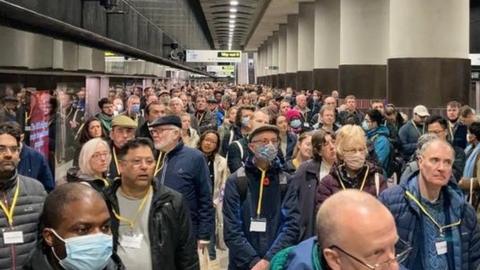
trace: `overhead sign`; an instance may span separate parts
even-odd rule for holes
[[[473,66],[480,66],[480,54],[470,54],[471,64]]]
[[[222,65],[224,66],[216,65],[211,65],[207,66],[207,72],[212,73],[216,76],[219,77],[233,77],[235,68],[233,65]]]
[[[213,50],[186,50],[186,62],[194,62],[213,63],[211,62],[220,63],[241,63],[241,51]]]

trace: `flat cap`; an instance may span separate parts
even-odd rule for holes
[[[179,117],[175,115],[166,115],[168,116],[164,116],[157,119],[152,123],[148,126],[151,127],[152,127],[164,125],[173,125],[178,127],[181,128],[182,126],[180,117]]]
[[[112,121],[112,127],[118,126],[122,127],[133,128],[137,128],[137,122],[125,115],[118,115],[114,117]]]
[[[255,129],[249,134],[248,141],[251,142],[254,137],[259,134],[263,132],[270,131],[276,133],[278,137],[280,131],[279,130],[277,126],[271,125],[263,125],[259,127],[258,127]]]

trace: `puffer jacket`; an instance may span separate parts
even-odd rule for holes
[[[150,246],[153,270],[174,270],[178,269],[187,270],[199,269],[196,239],[192,232],[191,222],[188,207],[182,197],[179,193],[163,185],[156,185],[152,183],[154,193],[151,203],[148,224]],[[117,179],[108,191],[108,200],[109,208],[119,213],[119,205],[116,193],[122,182]],[[119,243],[119,220],[113,217],[111,227],[112,233],[114,240],[114,250],[116,250]],[[113,212],[110,216],[114,217]]]
[[[365,164],[364,168],[357,174],[356,178],[347,177],[345,172],[344,165],[340,164],[341,165],[334,165],[331,170],[329,175],[325,176],[318,185],[316,199],[316,209],[318,209],[323,202],[329,197],[335,193],[342,190],[343,188],[340,182],[340,178],[346,189],[348,188],[360,189],[367,167]],[[366,163],[368,166],[368,171],[363,190],[364,191],[376,197],[384,190],[388,187],[384,177],[379,169],[370,163]],[[376,183],[375,176],[376,174],[378,177],[378,183]]]
[[[382,193],[379,198],[394,216],[399,237],[410,244],[413,249],[408,257],[402,264],[409,269],[421,270],[424,269],[423,262],[424,255],[423,250],[424,245],[422,223],[423,214],[417,204],[406,196],[406,190],[418,198],[420,193],[418,185],[418,173],[413,173],[409,179],[402,181],[399,185],[388,189]],[[447,237],[453,237],[452,241],[448,241],[448,253],[454,266],[453,270],[458,270],[477,269],[480,265],[480,232],[475,212],[473,208],[466,202],[462,192],[455,183],[451,180],[448,185],[442,188],[442,195],[448,206],[448,211],[446,215],[447,225],[457,220],[461,219],[461,226],[456,228],[459,229],[459,235],[461,239],[451,236],[450,230],[446,230]]]
[[[43,204],[46,197],[46,193],[42,184],[38,181],[31,178],[20,175],[15,175],[7,181],[3,182],[0,187],[1,198],[8,198],[8,203],[11,204],[13,200],[17,184],[18,182],[19,193],[16,205],[14,210],[13,227],[17,230],[21,230],[23,233],[24,243],[5,245],[2,233],[0,236],[0,269],[20,269],[28,263],[28,260],[37,243],[39,234],[38,230],[40,217],[42,212]],[[4,211],[0,211],[0,228],[2,229],[10,227],[7,221]]]

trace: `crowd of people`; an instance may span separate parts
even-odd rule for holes
[[[342,99],[338,92],[295,91],[291,88],[277,89],[256,85],[234,85],[212,82],[197,84],[173,84],[168,86],[113,90],[98,101],[98,114],[85,109],[85,90],[74,99],[64,92],[55,96],[63,121],[70,125],[64,133],[73,138],[75,143],[63,146],[73,153],[73,165],[67,170],[66,183],[54,178],[53,158],[30,147],[28,122],[23,121],[27,99],[9,94],[3,97],[0,112],[0,190],[3,195],[0,214],[0,269],[210,269],[222,269],[216,252],[228,252],[228,270],[303,269],[448,269],[453,270],[480,269],[480,229],[476,218],[480,200],[480,123],[471,107],[452,101],[445,105],[445,115],[433,115],[425,105],[413,104],[412,117],[383,100],[370,100],[370,108],[359,108],[355,96],[346,94]],[[66,112],[61,99],[68,100],[72,112]]]

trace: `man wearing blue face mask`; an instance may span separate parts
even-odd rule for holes
[[[60,186],[48,195],[43,208],[42,221],[43,229],[42,234],[43,238],[32,255],[29,262],[25,269],[38,270],[52,270],[56,269],[75,270],[121,270],[125,269],[118,256],[113,253],[113,241],[110,228],[110,215],[106,204],[101,194],[90,187],[79,183],[69,183]]]
[[[248,147],[251,152],[247,158],[244,166],[239,169],[227,179],[223,205],[224,227],[224,236],[225,242],[229,249],[229,270],[239,269],[246,269],[261,270],[268,269],[270,259],[281,249],[297,243],[299,233],[297,201],[296,193],[287,180],[288,176],[283,172],[277,155],[279,144],[279,131],[276,126],[268,125],[262,125],[254,130],[248,137]]]

